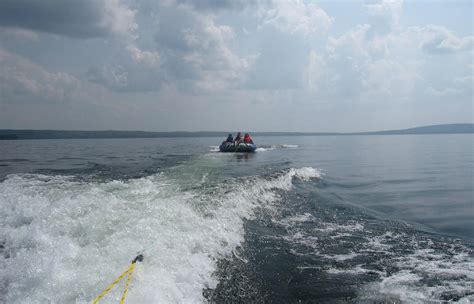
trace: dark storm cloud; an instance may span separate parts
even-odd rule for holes
[[[26,29],[57,34],[77,38],[90,38],[107,36],[121,29],[116,19],[122,13],[126,13],[122,21],[128,21],[131,13],[126,8],[122,7],[115,1],[99,1],[85,0],[81,1],[69,0],[56,1],[54,0],[44,0],[40,1],[32,0],[2,0],[0,3],[0,26]]]

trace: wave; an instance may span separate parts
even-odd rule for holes
[[[434,249],[423,246],[423,249],[416,249],[414,252],[394,258],[397,271],[390,274],[383,272],[380,273],[381,280],[368,284],[361,290],[360,299],[365,301],[376,302],[386,299],[394,298],[406,303],[424,303],[434,301],[439,301],[463,303],[471,303],[474,299],[473,291],[474,277],[474,261],[472,257],[472,251],[468,248],[462,246],[457,248],[453,245],[448,245],[452,247],[445,252],[436,252]],[[413,247],[419,247],[418,243]]]
[[[376,226],[372,220],[365,222],[361,219],[339,222],[328,222],[320,219],[309,213],[305,213],[273,220],[275,224],[279,225],[289,233],[282,238],[293,245],[292,254],[303,257],[308,261],[312,257],[325,261],[323,269],[333,280],[350,280],[350,282],[365,281],[369,275],[377,279],[359,286],[356,302],[380,303],[384,302],[407,303],[446,302],[471,303],[474,299],[474,265],[473,250],[457,241],[446,238],[434,238],[434,236],[421,234],[404,225]],[[323,268],[319,264],[315,267],[319,270]],[[312,266],[304,266],[300,269],[308,269]]]
[[[120,273],[124,270],[139,250],[145,253],[145,261],[137,267],[127,299],[130,303],[204,302],[202,289],[215,287],[218,279],[214,276],[217,260],[230,255],[242,243],[244,234],[243,221],[247,218],[252,218],[254,209],[259,206],[268,207],[280,199],[278,192],[291,190],[294,178],[304,181],[322,176],[321,172],[314,168],[289,169],[270,176],[258,176],[229,180],[216,184],[206,184],[207,177],[203,176],[200,187],[184,187],[179,183],[181,166],[153,175],[136,179],[104,182],[77,180],[73,177],[63,176],[49,176],[36,174],[10,175],[0,185],[0,210],[3,215],[0,221],[3,232],[0,249],[1,283],[0,302],[15,303],[88,303],[97,295]],[[118,302],[121,294],[116,290],[107,295],[107,300]]]
[[[259,152],[269,151],[277,149],[293,148],[298,148],[299,146],[300,145],[290,144],[278,144],[280,145],[262,146],[257,148],[256,151]]]

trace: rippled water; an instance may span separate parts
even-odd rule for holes
[[[0,208],[1,212],[0,257],[0,303],[88,303],[125,269],[137,252],[143,252],[146,260],[137,267],[126,303],[258,302],[263,303],[345,303],[388,302],[417,303],[446,301],[468,303],[474,300],[474,205],[474,156],[472,135],[426,135],[422,136],[263,137],[254,139],[260,148],[253,154],[223,154],[216,152],[218,138],[0,141]],[[122,290],[115,290],[104,298],[100,303],[117,303]]]

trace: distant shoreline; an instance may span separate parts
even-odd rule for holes
[[[170,138],[193,137],[224,137],[230,132],[226,131],[204,131],[188,132],[184,131],[164,132],[130,131],[115,131],[111,130],[105,131],[79,131],[57,130],[28,130],[6,129],[0,129],[0,140],[14,140],[37,139],[90,139],[135,138]],[[368,132],[354,132],[350,133],[336,132],[252,132],[252,136],[342,136],[365,135],[408,135],[431,134],[474,134],[474,124],[445,124],[443,125],[434,125],[405,129]]]

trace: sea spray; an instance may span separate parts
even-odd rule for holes
[[[216,287],[217,279],[213,276],[217,259],[227,256],[243,241],[243,220],[251,216],[255,207],[270,204],[279,199],[277,192],[291,190],[293,178],[305,180],[322,175],[315,168],[287,169],[275,175],[231,179],[216,185],[204,185],[183,190],[176,180],[173,170],[137,179],[102,182],[78,180],[71,176],[51,176],[35,174],[20,174],[8,176],[0,186],[0,199],[3,254],[0,258],[2,271],[0,276],[2,289],[0,300],[9,303],[66,303],[70,302],[87,303],[125,268],[138,251],[145,251],[145,261],[138,266],[127,300],[133,303],[203,302],[202,289]],[[109,294],[102,302],[118,302],[121,293],[116,291]]]

